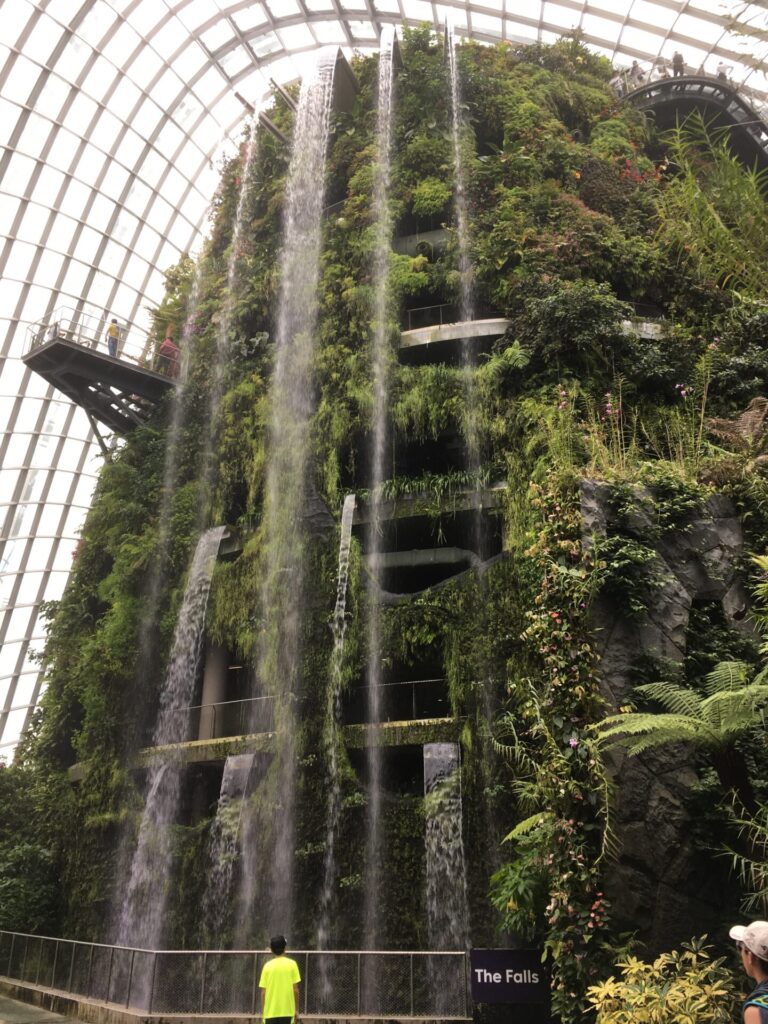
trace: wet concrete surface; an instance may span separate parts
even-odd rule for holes
[[[0,1024],[78,1024],[75,1018],[67,1017],[0,995]]]

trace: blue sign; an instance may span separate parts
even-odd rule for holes
[[[541,961],[542,952],[533,950],[491,949],[472,949],[470,953],[471,983],[472,998],[476,1002],[495,1004],[537,1004],[549,1008],[550,996],[549,977]]]

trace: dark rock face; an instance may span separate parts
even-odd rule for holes
[[[310,536],[315,539],[325,539],[333,534],[336,527],[336,523],[327,506],[320,496],[314,482],[312,481],[308,484],[304,502],[303,517],[305,527]]]
[[[620,927],[637,932],[653,953],[705,932],[715,936],[731,909],[727,888],[713,877],[712,859],[701,854],[691,840],[685,797],[697,777],[690,765],[690,754],[683,746],[670,746],[632,758],[617,750],[610,755],[617,787],[614,827],[623,848],[618,862],[609,869],[606,886]],[[654,588],[645,614],[631,618],[617,608],[615,602],[597,599],[592,615],[604,696],[614,710],[625,702],[634,684],[636,665],[649,657],[681,664],[686,652],[686,634],[693,601],[720,601],[726,622],[734,629],[752,634],[747,593],[737,567],[743,544],[741,525],[729,500],[717,494],[707,500],[700,515],[680,530],[672,530],[653,540],[653,495],[647,489],[637,488],[637,508],[622,520],[621,533],[628,532],[655,550],[656,556],[650,567],[662,582]],[[616,526],[609,485],[585,480],[580,487],[585,544],[589,545]]]

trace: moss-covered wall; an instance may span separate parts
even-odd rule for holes
[[[646,482],[666,494],[658,515],[675,517],[719,487],[735,500],[748,530],[745,554],[765,548],[766,484],[755,459],[763,440],[712,444],[709,417],[729,418],[768,386],[767,313],[750,299],[746,281],[722,281],[664,231],[664,196],[675,180],[670,146],[641,114],[618,104],[609,88],[610,64],[569,39],[550,47],[459,47],[474,289],[478,305],[510,319],[510,327],[473,370],[481,446],[480,482],[462,468],[432,465],[423,454],[466,439],[470,423],[462,368],[438,362],[405,366],[395,355],[404,310],[458,301],[449,88],[442,44],[426,28],[405,32],[395,86],[391,211],[401,233],[445,224],[449,242],[412,256],[390,253],[390,433],[385,496],[421,495],[439,547],[454,523],[451,494],[491,482],[507,485],[499,515],[505,555],[494,564],[384,608],[382,661],[385,668],[440,661],[463,750],[462,790],[473,942],[545,942],[553,958],[556,1005],[567,1019],[578,1019],[581,995],[617,942],[602,886],[613,845],[609,779],[589,727],[606,712],[589,609],[600,593],[637,615],[654,599],[647,546],[630,531],[585,544],[578,480],[603,478],[618,490]],[[169,408],[132,434],[104,466],[67,592],[49,611],[48,687],[39,719],[13,772],[37,781],[13,799],[33,801],[45,823],[60,800],[67,806],[67,821],[29,832],[29,841],[62,877],[61,898],[43,913],[24,893],[14,834],[0,824],[0,863],[20,895],[0,911],[1,926],[55,930],[84,939],[106,935],[121,843],[129,850],[141,807],[140,784],[130,770],[154,715],[197,522],[226,523],[243,534],[242,552],[215,570],[208,620],[208,638],[253,667],[262,623],[263,507],[281,220],[289,152],[259,128],[257,150],[244,183],[245,148],[224,166],[207,244],[196,266],[186,258],[168,273],[168,295],[154,317],[158,343],[168,323],[186,341],[190,361],[171,487],[163,483]],[[353,112],[335,116],[329,152],[324,219],[315,410],[312,433],[313,490],[337,521],[345,492],[367,496],[372,407],[372,208],[377,58],[353,62],[360,87]],[[338,537],[326,531],[311,540],[297,747],[296,923],[293,944],[313,942],[325,839],[324,696],[328,682]],[[387,796],[384,809],[383,935],[388,945],[425,947],[423,802],[417,795]],[[337,946],[360,943],[366,794],[352,751],[340,743],[341,810],[337,838],[338,884],[333,930]],[[221,418],[215,439],[217,469],[211,491],[198,482],[215,337],[223,315],[234,215],[241,187],[247,189],[238,253]],[[212,802],[179,828],[172,933],[178,943],[204,942],[197,919]],[[346,689],[364,681],[369,597],[359,537],[353,543],[343,681]],[[702,628],[700,610],[690,632],[684,670],[694,685],[704,668],[736,651],[729,629]],[[665,318],[663,332],[651,340],[626,327],[633,300],[653,305]],[[164,496],[170,510],[167,551],[160,553],[158,512]],[[294,114],[280,101],[269,116],[289,135]],[[74,761],[86,770],[74,790],[63,780]],[[141,618],[154,586],[158,612],[148,624]],[[192,280],[198,273],[198,304],[190,311]],[[264,943],[256,918],[251,940]]]

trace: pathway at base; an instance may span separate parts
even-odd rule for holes
[[[78,1024],[73,1018],[68,1018],[52,1012],[21,1002],[0,995],[0,1024]]]

